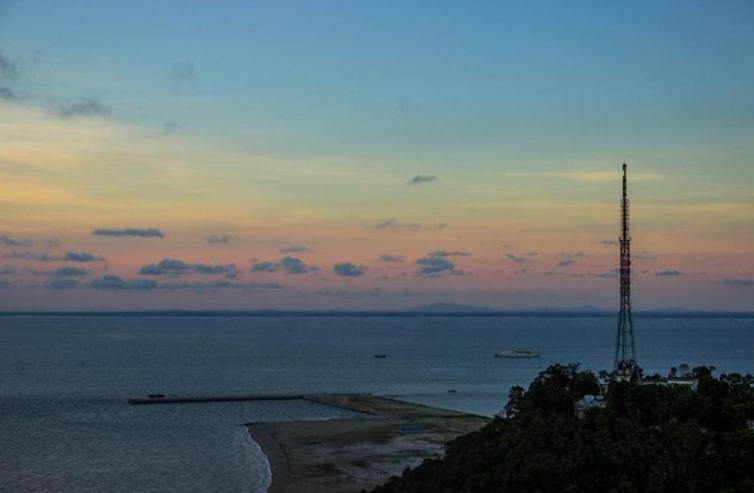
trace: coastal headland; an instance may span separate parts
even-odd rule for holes
[[[426,458],[442,456],[446,442],[460,435],[478,430],[491,420],[487,417],[443,409],[367,394],[322,394],[305,396],[305,400],[351,410],[360,414],[355,418],[318,421],[298,421],[248,424],[248,429],[269,460],[272,476],[269,493],[357,492],[375,487],[395,475],[400,475],[406,467],[416,467]]]

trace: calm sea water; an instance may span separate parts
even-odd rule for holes
[[[501,409],[510,386],[528,383],[540,370],[553,363],[580,362],[584,368],[599,370],[611,366],[615,319],[601,317],[196,317],[0,316],[0,491],[173,491],[188,492],[227,491],[264,492],[270,479],[266,460],[243,426],[247,422],[299,419],[324,419],[348,416],[348,412],[304,402],[252,402],[147,406],[128,406],[126,398],[160,392],[168,394],[371,392],[490,416]],[[635,326],[639,361],[648,372],[666,372],[673,364],[715,365],[720,371],[754,373],[754,318],[638,318]],[[496,349],[529,349],[542,352],[542,359],[518,360],[493,359]],[[373,359],[374,353],[386,353],[387,359]]]

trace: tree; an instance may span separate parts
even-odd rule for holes
[[[746,419],[754,419],[754,391],[751,387],[753,377],[732,374],[714,378],[712,368],[700,367],[693,370],[700,383],[698,392],[685,387],[640,384],[629,382],[612,382],[608,390],[607,405],[604,409],[592,409],[582,420],[574,416],[573,402],[599,389],[593,373],[579,371],[577,365],[554,365],[539,374],[526,391],[520,387],[511,388],[504,418],[495,420],[477,432],[462,436],[449,443],[444,458],[430,460],[375,489],[374,493],[471,493],[578,492],[582,493],[723,492],[754,493],[754,433],[747,430]]]

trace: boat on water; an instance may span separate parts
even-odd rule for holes
[[[541,353],[536,352],[528,350],[510,350],[508,351],[497,351],[494,355],[495,358],[537,358],[541,357]]]
[[[385,354],[374,354],[373,358],[374,357],[376,359],[384,359],[388,356]]]

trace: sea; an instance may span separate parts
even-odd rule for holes
[[[436,406],[491,416],[503,409],[510,386],[527,384],[542,370],[553,363],[575,363],[595,371],[612,367],[616,317],[588,315],[403,316],[273,315],[178,316],[122,315],[25,315],[0,315],[0,491],[6,492],[265,492],[270,482],[269,462],[244,427],[245,423],[286,420],[318,420],[352,416],[351,412],[303,401],[238,402],[132,406],[127,399],[157,393],[170,395],[270,393],[369,392]],[[636,316],[637,359],[647,373],[663,373],[680,364],[716,366],[718,372],[754,373],[754,317]],[[526,349],[542,353],[539,359],[495,359],[495,350]]]

